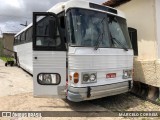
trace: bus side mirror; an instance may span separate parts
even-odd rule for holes
[[[56,20],[49,20],[49,37],[55,39],[56,39],[57,35],[57,27]]]

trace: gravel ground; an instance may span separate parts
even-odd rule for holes
[[[160,106],[154,104],[150,102],[142,100],[129,93],[108,97],[90,101],[86,101],[78,103],[68,102],[70,101],[60,99],[58,98],[34,98],[32,92],[33,91],[32,84],[32,76],[31,76],[27,73],[21,69],[17,67],[4,67],[4,62],[0,61],[0,111],[108,111],[107,113],[113,114],[115,110],[116,111],[160,111]],[[33,120],[31,119],[38,120],[36,119],[43,120],[65,120],[63,119],[72,120],[74,119],[79,120],[90,120],[88,119],[97,120],[117,120],[121,119],[130,120],[146,120],[155,119],[159,120],[160,118],[156,118],[136,117],[125,117],[127,118],[119,117],[91,117],[93,114],[93,116],[99,114],[95,112],[90,115],[87,116],[89,117],[79,117],[83,114],[79,113],[75,113],[79,116],[77,117],[65,117],[43,118],[19,118],[15,117],[11,118],[0,118],[0,120]],[[65,113],[67,112],[62,112],[62,117]]]

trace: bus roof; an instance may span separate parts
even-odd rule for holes
[[[89,1],[83,0],[70,0],[66,2],[61,2],[55,5],[50,9],[46,12],[55,12],[53,13],[57,14],[63,11],[66,11],[70,8],[83,8],[87,9],[94,10],[102,12],[104,12],[118,16],[123,17],[121,18],[125,18],[125,17],[124,13],[119,10],[116,9],[108,6],[100,5],[98,3],[94,3]],[[32,26],[32,23],[30,24],[15,35],[15,37],[17,36]],[[113,12],[113,10],[117,11],[117,14],[107,11],[104,10],[104,8],[108,8],[112,10]],[[93,5],[91,8],[90,4],[94,4]],[[103,9],[100,9],[100,7],[103,7]],[[98,8],[99,6],[99,10]]]

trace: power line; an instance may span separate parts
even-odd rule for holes
[[[0,17],[4,17],[17,18],[22,18],[33,19],[28,17],[22,16],[16,16],[4,15],[0,15]]]

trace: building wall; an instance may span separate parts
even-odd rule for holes
[[[0,36],[0,56],[2,56],[3,50],[3,40]]]
[[[128,26],[131,27],[136,28],[138,33],[138,47],[139,53],[138,59],[145,60],[155,60],[156,58],[156,51],[155,46],[156,48],[155,38],[156,40],[155,31],[155,5],[154,0],[131,0],[131,1],[121,5],[118,7],[117,7],[118,9],[123,11],[126,15]]]
[[[3,47],[9,49],[9,50],[13,50],[13,49],[14,35],[16,34],[8,33],[4,33],[3,36]],[[8,51],[4,49],[3,52],[4,55],[12,55],[13,53]]]
[[[124,12],[126,15],[128,26],[137,29],[138,39],[138,56],[134,58],[134,79],[135,81],[139,81],[150,85],[160,87],[160,63],[158,59],[159,54],[160,54],[158,51],[160,44],[160,42],[158,42],[159,37],[157,33],[157,29],[159,32],[159,28],[157,28],[157,26],[156,22],[159,17],[157,19],[157,15],[155,14],[160,14],[155,12],[160,9],[156,7],[160,6],[160,1],[158,0],[131,0],[131,1],[121,5],[116,8]],[[158,3],[159,5],[155,4]]]
[[[158,58],[156,62],[156,70],[157,82],[157,86],[159,86],[160,88],[160,0],[155,0],[155,4],[156,8],[155,7],[156,21],[156,34],[157,44]]]
[[[157,23],[156,28],[156,35],[157,39],[158,49],[157,48],[158,52],[158,57],[160,60],[160,0],[155,0],[155,4],[156,6],[155,10],[156,18],[156,25]]]

